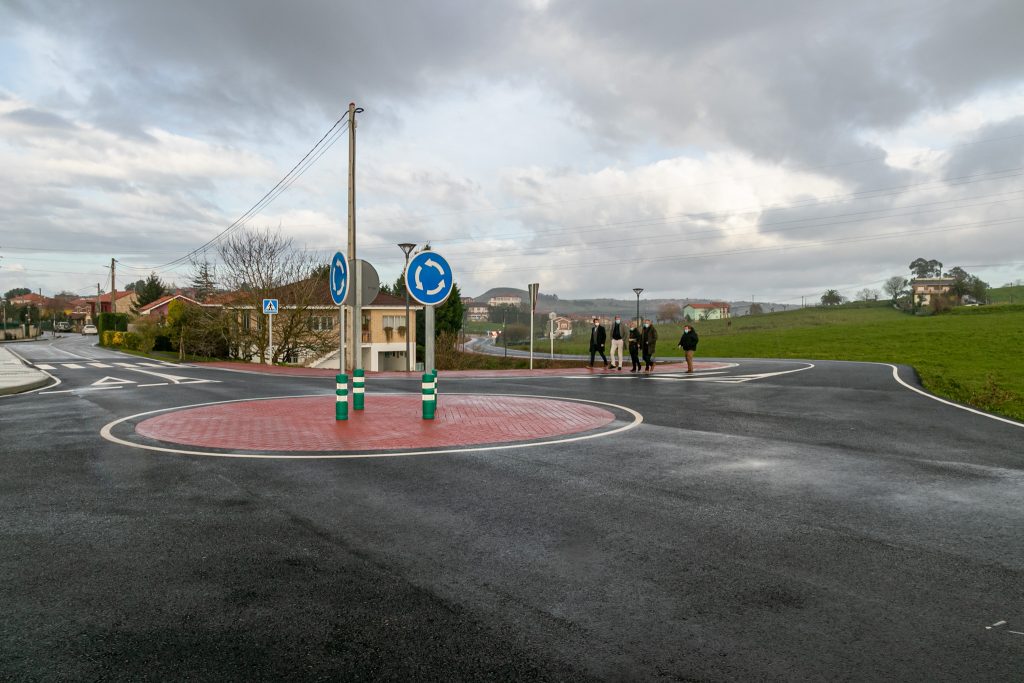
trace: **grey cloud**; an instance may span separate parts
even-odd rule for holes
[[[1,118],[34,128],[41,128],[59,130],[70,130],[75,128],[74,124],[62,117],[54,113],[33,108],[23,108],[4,114]]]
[[[1019,116],[1010,120],[984,127],[975,134],[971,143],[958,148],[952,153],[946,166],[946,176],[955,178],[982,173],[1024,168],[1024,116]]]

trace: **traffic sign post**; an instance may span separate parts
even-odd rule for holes
[[[454,281],[453,272],[448,262],[436,252],[423,251],[411,259],[405,271],[405,282],[410,295],[419,302],[425,305],[425,333],[424,346],[425,350],[424,369],[429,372],[434,368],[434,307],[444,302],[452,292]]]
[[[553,311],[549,313],[549,331],[551,351],[550,356],[553,361],[554,358],[554,333],[555,321],[557,314]]]
[[[268,364],[272,364],[273,354],[273,316],[277,314],[279,310],[278,299],[262,299],[263,309],[263,313],[268,316],[268,354],[267,358]]]
[[[349,269],[345,256],[339,251],[334,256],[331,261],[329,277],[329,287],[332,300],[339,308],[339,356],[338,367],[339,373],[344,373],[345,369],[344,318],[344,309],[343,304],[348,293]]]
[[[349,287],[344,304],[352,307],[353,345],[353,369],[362,369],[362,306],[373,302],[380,290],[379,275],[371,264],[363,260],[349,260],[348,265],[349,278],[353,286]]]
[[[531,370],[533,369],[534,353],[534,321],[539,285],[539,283],[530,283],[528,286],[529,290],[530,304],[530,362],[529,366]]]

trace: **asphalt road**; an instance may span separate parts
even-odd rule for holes
[[[888,365],[737,360],[735,367],[712,374],[443,380],[446,392],[526,394],[593,399],[631,407],[645,417],[637,429],[604,438],[533,449],[354,460],[260,460],[168,455],[127,448],[99,437],[103,424],[141,411],[237,398],[332,393],[331,379],[280,377],[201,368],[144,366],[139,359],[91,347],[92,340],[73,337],[16,349],[62,381],[42,391],[0,399],[0,677],[4,680],[239,679],[546,680],[1021,680],[1024,676],[1024,429],[935,401],[896,382]],[[419,392],[418,381],[369,380],[368,410],[375,390]],[[901,379],[916,387],[911,370],[900,369]]]

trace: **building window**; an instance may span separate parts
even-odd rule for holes
[[[334,320],[333,316],[320,316],[313,315],[309,316],[308,325],[310,330],[315,331],[328,331],[333,330],[333,324]]]
[[[388,327],[397,328],[405,326],[405,317],[404,314],[399,316],[393,315],[383,315],[383,327]]]

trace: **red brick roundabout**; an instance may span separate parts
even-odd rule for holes
[[[542,442],[607,430],[617,418],[614,407],[593,403],[527,396],[441,394],[435,420],[422,420],[420,395],[380,394],[367,396],[365,411],[350,411],[349,421],[334,420],[334,395],[273,398],[188,406],[158,414],[136,423],[135,433],[159,444],[132,443],[141,447],[176,452],[202,454],[196,451],[181,451],[178,447],[209,449],[210,456],[232,451],[278,454],[341,454],[401,452],[412,450],[454,449]],[[642,419],[634,413],[634,425]]]

